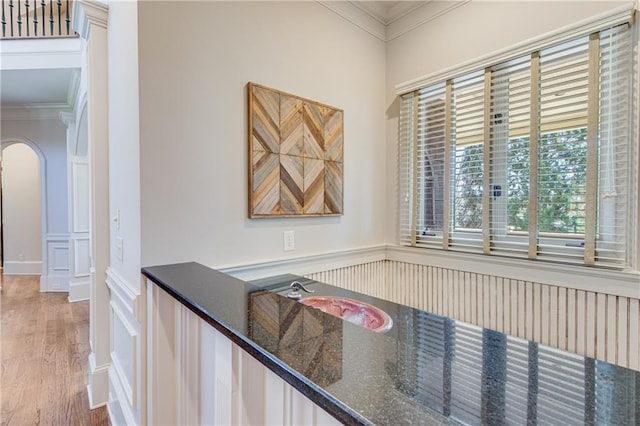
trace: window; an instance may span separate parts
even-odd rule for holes
[[[623,24],[588,35],[548,46],[495,65],[430,84],[402,96],[400,119],[400,242],[404,245],[620,268],[632,266],[636,216],[634,195],[637,191],[637,139],[633,130],[636,123],[632,113],[633,46],[629,24]]]

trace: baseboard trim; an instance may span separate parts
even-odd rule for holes
[[[43,276],[42,283],[45,292],[69,292],[69,276],[54,276],[50,275],[48,276]]]
[[[108,378],[110,364],[104,364],[96,367],[95,354],[92,352],[89,356],[89,382],[87,386],[89,405],[90,410],[103,406],[107,404],[109,395],[108,391],[109,377]]]
[[[68,301],[71,303],[81,301],[90,300],[90,279],[81,281],[74,281],[72,280],[69,284],[69,290]]]
[[[140,424],[135,418],[131,408],[127,403],[129,399],[123,387],[118,374],[114,369],[110,369],[109,378],[110,396],[108,405],[110,420],[113,425],[131,425]]]
[[[121,412],[119,412],[120,409],[118,401],[119,400],[113,399],[110,394],[110,399],[107,405],[107,412],[110,424],[114,426],[121,425],[127,425]]]
[[[4,275],[42,275],[42,261],[4,261],[3,267],[3,271]]]
[[[213,267],[216,269],[240,279],[247,280],[262,278],[269,276],[290,273],[300,275],[305,275],[321,271],[334,269],[382,260],[386,260],[386,245],[376,245],[367,247],[299,257],[289,259],[259,262],[233,266]]]

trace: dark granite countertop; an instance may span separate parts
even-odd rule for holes
[[[143,268],[142,273],[207,322],[344,424],[414,425],[427,424],[640,424],[640,373],[443,317],[293,275],[284,275],[246,282],[193,262]],[[314,296],[325,295],[347,297],[371,304],[387,312],[393,320],[393,328],[385,333],[377,333],[316,310],[278,294],[296,279],[314,291]]]

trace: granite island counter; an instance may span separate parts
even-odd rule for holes
[[[389,425],[410,424],[536,424],[541,423],[586,424],[638,424],[640,420],[640,373],[450,319],[293,275],[284,275],[246,282],[193,262],[142,268],[147,281],[149,421],[200,424],[369,424]],[[379,334],[280,295],[296,279],[315,292],[314,296],[339,296],[362,301],[385,311],[394,320],[392,329]]]

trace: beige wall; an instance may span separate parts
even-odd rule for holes
[[[13,264],[23,262],[38,262],[35,271],[40,272],[42,257],[42,242],[41,227],[42,223],[41,208],[41,191],[40,162],[38,156],[31,147],[22,143],[16,143],[2,149],[2,200],[4,233],[3,238],[3,261],[9,272],[13,272]]]
[[[316,2],[140,2],[138,11],[139,45],[141,196],[141,249],[143,265],[194,260],[212,266],[228,265],[320,253],[382,243],[388,221],[386,217],[384,116],[385,44]],[[344,217],[247,220],[247,126],[245,85],[249,80],[343,109],[345,113]],[[284,253],[282,232],[294,229],[296,250]]]

